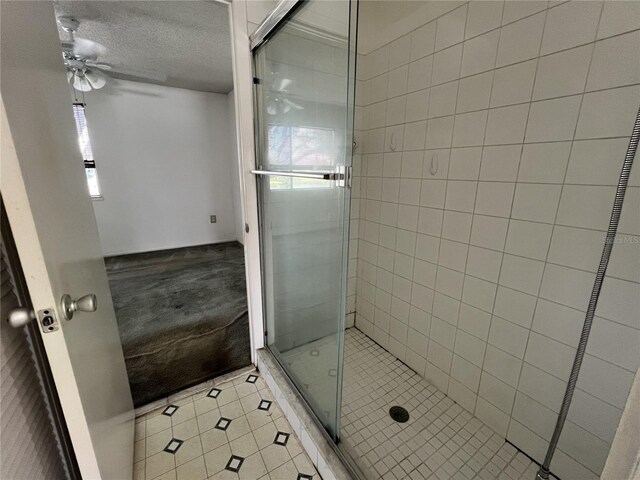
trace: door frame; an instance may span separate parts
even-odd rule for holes
[[[245,258],[245,267],[251,346],[251,359],[253,364],[257,365],[257,350],[264,347],[264,339],[262,277],[260,256],[257,181],[250,171],[256,168],[255,151],[252,60],[247,16],[248,0],[214,0],[228,6],[232,51],[237,146],[241,196],[241,209],[245,227],[243,235]]]

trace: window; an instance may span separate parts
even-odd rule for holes
[[[289,171],[332,170],[336,164],[335,159],[337,151],[334,131],[330,129],[313,127],[299,127],[280,125],[268,125],[268,164],[275,169],[280,168]],[[329,182],[323,180],[272,176],[270,180],[270,189],[279,189],[327,188],[331,186]]]
[[[85,105],[82,103],[73,103],[73,112],[77,130],[79,146],[84,163],[86,176],[90,194],[92,198],[100,198],[101,196],[98,181],[96,168],[90,141],[88,128],[85,113]]]

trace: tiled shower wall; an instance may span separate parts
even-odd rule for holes
[[[640,100],[640,2],[600,1],[543,2],[529,1],[470,1],[412,31],[398,31],[393,42],[359,55],[352,237],[357,238],[357,285],[355,299],[357,327],[535,459],[542,461],[559,410],[600,256],[620,170]],[[603,467],[640,358],[640,164],[632,172],[619,231],[572,406],[552,469],[565,479],[597,478]],[[361,23],[359,29],[382,29],[383,24]]]

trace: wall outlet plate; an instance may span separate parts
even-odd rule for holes
[[[217,223],[217,216],[215,215],[210,215],[210,223]]]

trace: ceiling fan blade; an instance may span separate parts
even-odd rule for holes
[[[285,103],[291,107],[300,110],[304,109],[304,107],[288,99],[285,98],[281,100],[283,101],[281,102]]]
[[[79,91],[86,92],[91,91],[92,87],[88,80],[83,76],[76,74],[74,77],[73,84],[74,88]]]
[[[110,72],[114,74],[123,76],[124,77],[133,77],[141,79],[154,80],[154,81],[163,82],[167,80],[167,75],[156,71],[141,69],[125,67],[112,66]]]
[[[103,45],[97,42],[90,40],[76,37],[74,41],[73,50],[73,54],[80,58],[87,59],[95,59],[99,56],[105,54],[107,50]]]
[[[107,81],[106,77],[103,73],[98,70],[89,70],[87,69],[84,73],[86,78],[90,84],[93,89],[100,89],[105,86]]]
[[[285,90],[292,82],[292,80],[287,78],[282,78],[279,83],[277,88],[276,89],[277,92],[281,92]]]
[[[111,71],[113,67],[112,66],[112,65],[107,63],[101,62],[97,62],[90,60],[88,60],[84,63],[89,67],[105,71]]]

